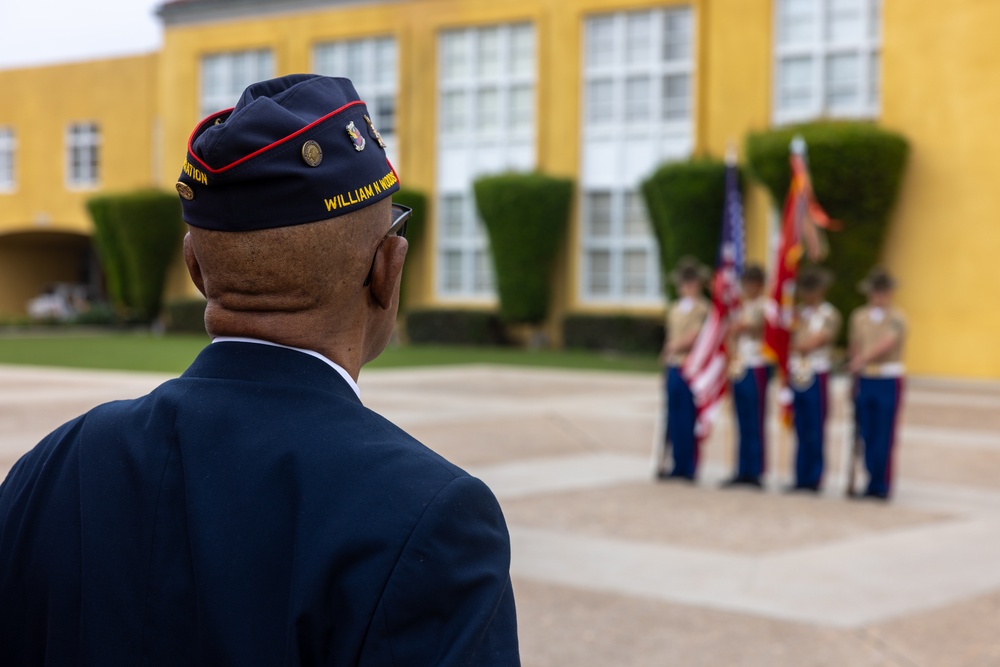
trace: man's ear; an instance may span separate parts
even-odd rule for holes
[[[397,236],[389,236],[382,241],[376,253],[373,270],[372,280],[370,284],[370,292],[375,303],[384,310],[391,308],[394,303],[393,298],[397,289],[408,248],[408,243],[405,238]]]
[[[193,248],[193,242],[189,231],[185,236],[183,242],[183,250],[184,260],[192,280],[199,291],[204,296],[206,296],[202,272]]]

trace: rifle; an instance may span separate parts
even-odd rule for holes
[[[860,495],[856,489],[856,471],[862,448],[862,440],[858,420],[856,399],[858,390],[858,381],[857,376],[852,376],[851,389],[849,399],[852,415],[852,425],[848,436],[849,440],[848,444],[849,448],[847,484],[846,495],[849,499]]]
[[[666,468],[670,457],[671,445],[667,432],[667,414],[668,398],[666,390],[666,379],[664,376],[663,385],[663,393],[662,408],[657,411],[657,416],[654,428],[653,442],[654,474],[654,479],[662,479],[668,476],[670,471]],[[665,365],[664,375],[667,371]]]

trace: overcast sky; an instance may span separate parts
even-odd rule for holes
[[[143,53],[157,50],[162,42],[160,23],[153,11],[165,0],[0,0],[0,69],[92,59],[101,57]]]

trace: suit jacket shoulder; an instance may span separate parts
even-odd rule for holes
[[[0,494],[0,559],[11,564],[0,573],[0,664],[33,664],[35,656],[65,656],[48,664],[358,664],[516,664],[516,633],[509,579],[509,537],[496,500],[486,487],[362,404],[343,380],[321,361],[294,351],[252,344],[224,343],[209,346],[182,377],[165,383],[144,398],[104,405],[59,429],[16,465]],[[480,658],[498,646],[507,650],[500,662]],[[33,562],[41,550],[52,554],[50,563]],[[423,618],[438,620],[414,632],[414,623]],[[420,594],[421,587],[434,586],[437,595]],[[385,646],[398,658],[383,662]],[[6,657],[23,649],[24,661]],[[22,584],[29,570],[39,575]]]

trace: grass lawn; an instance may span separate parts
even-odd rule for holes
[[[147,333],[81,334],[61,332],[50,335],[23,336],[0,336],[0,364],[10,364],[181,373],[209,340],[205,336],[155,336]],[[532,351],[503,348],[481,348],[422,346],[390,346],[381,356],[365,368],[390,368],[464,364],[491,364],[620,371],[655,372],[660,368],[654,356],[635,357],[586,352]]]

